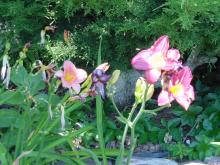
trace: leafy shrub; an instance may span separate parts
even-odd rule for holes
[[[176,117],[173,119],[168,121],[167,130],[172,136],[174,141],[178,143],[177,145],[172,145],[167,147],[175,158],[184,159],[182,158],[195,159],[203,159],[208,156],[219,155],[220,151],[217,147],[212,145],[211,142],[220,140],[220,131],[219,127],[220,113],[220,105],[219,90],[215,90],[215,93],[210,93],[211,90],[212,89],[202,84],[198,80],[196,84],[197,95],[197,99],[195,103],[188,109],[190,110],[186,112],[181,109],[176,107],[172,112]],[[177,151],[179,147],[182,148],[178,151],[185,150],[184,154],[179,153],[179,155]],[[189,140],[188,146],[182,144]],[[190,154],[186,154],[189,150]],[[176,130],[178,130],[176,134]]]
[[[25,0],[11,1],[7,0],[0,3],[0,7],[1,23],[6,26],[7,30],[2,33],[8,36],[13,36],[15,43],[23,44],[29,41],[35,42],[40,40],[40,30],[51,23],[57,26],[56,33],[63,34],[62,29],[68,29],[75,35],[76,55],[88,56],[92,65],[96,59],[98,44],[97,38],[101,35],[105,36],[102,49],[105,53],[103,58],[108,60],[113,65],[123,69],[129,67],[129,58],[133,56],[135,48],[142,48],[150,45],[152,40],[163,34],[167,34],[171,37],[172,41],[171,45],[180,49],[185,58],[194,47],[198,48],[202,55],[217,56],[220,49],[219,35],[220,17],[219,13],[220,1],[205,1],[201,0],[197,1],[192,0],[188,1],[178,1],[174,0],[160,1],[134,1],[128,2],[124,0],[102,1],[93,0],[93,1],[58,1],[53,0],[43,1],[31,1]],[[143,45],[147,41],[148,45]]]

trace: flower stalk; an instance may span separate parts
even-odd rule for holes
[[[96,98],[96,112],[97,128],[99,143],[99,145],[101,150],[103,162],[104,165],[105,165],[109,164],[107,163],[107,159],[105,153],[105,144],[103,134],[103,117],[102,119],[103,115],[103,102],[101,96],[102,95],[97,95]],[[97,62],[99,66],[101,63],[101,48],[102,38],[101,36],[100,41],[98,53],[98,58]]]
[[[141,100],[141,106],[136,116],[134,118],[133,115],[139,103],[140,103],[140,99],[138,97],[136,100],[127,119],[125,120],[127,121],[125,126],[124,130],[120,147],[120,153],[117,159],[116,164],[117,165],[121,165],[123,162],[124,152],[125,150],[124,145],[127,134],[129,127],[131,130],[131,136],[130,134],[131,140],[131,145],[128,154],[126,162],[126,165],[130,165],[129,164],[135,148],[137,140],[137,138],[135,135],[135,131],[136,125],[139,120],[143,114],[144,113],[149,113],[154,114],[165,108],[170,106],[170,104],[167,104],[158,108],[151,110],[145,110],[145,107],[146,99],[147,101],[150,94],[152,97],[150,90],[152,90],[150,84],[146,84],[145,89],[137,96],[140,96]],[[113,105],[120,117],[123,116],[119,111],[117,107],[114,102],[113,98],[111,98]],[[143,97],[141,96],[142,94],[143,96]]]
[[[128,121],[130,124],[131,120],[131,119],[135,110],[137,106],[137,105],[135,102],[131,110],[131,112],[130,112],[127,120],[127,124],[125,126],[123,134],[122,139],[120,146],[120,152],[118,157],[116,161],[116,163],[117,165],[120,164],[118,165],[122,164],[122,162],[124,155],[124,149],[125,151],[124,145],[128,130],[129,126]]]

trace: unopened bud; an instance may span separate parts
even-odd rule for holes
[[[138,103],[141,103],[143,101],[144,97],[145,97],[145,102],[146,101],[148,100],[152,97],[154,90],[154,85],[152,84],[147,84],[147,83],[143,77],[141,77],[137,80],[136,85],[136,87],[134,95],[135,95],[135,98]],[[145,92],[146,92],[146,96],[145,96]]]
[[[112,74],[111,78],[109,79],[108,83],[111,85],[115,84],[119,78],[120,74],[120,70],[115,70]]]

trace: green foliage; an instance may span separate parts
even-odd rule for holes
[[[172,112],[176,117],[173,119],[168,121],[167,127],[174,140],[177,142],[185,142],[186,139],[190,139],[190,143],[187,147],[183,144],[173,145],[170,150],[172,153],[172,157],[181,159],[184,157],[190,159],[203,159],[208,156],[211,156],[220,154],[219,149],[215,146],[211,145],[211,142],[220,140],[220,131],[219,127],[220,113],[220,103],[219,90],[212,90],[216,93],[210,93],[211,89],[201,84],[198,80],[196,84],[197,97],[197,101],[191,106],[187,112],[179,108],[175,108]],[[183,150],[189,151],[191,154],[183,154],[176,151],[179,147]],[[173,134],[177,128],[181,130],[178,134]],[[169,150],[170,146],[167,147]]]
[[[117,0],[110,1],[106,0],[102,1],[95,0],[83,1],[74,0],[70,1],[66,0],[62,1],[49,0],[43,1],[33,1],[25,0],[11,1],[7,0],[0,3],[0,13],[2,22],[5,28],[1,28],[1,33],[13,38],[13,43],[22,45],[28,41],[35,43],[40,42],[40,30],[50,23],[58,27],[55,33],[50,33],[52,40],[63,34],[63,29],[69,29],[74,36],[75,47],[72,48],[76,56],[82,56],[87,59],[90,65],[94,65],[97,57],[98,37],[103,34],[103,42],[102,51],[106,53],[103,56],[104,61],[107,60],[114,66],[124,69],[130,66],[130,58],[135,54],[134,50],[137,48],[145,48],[152,44],[149,40],[153,41],[161,35],[166,34],[172,39],[171,46],[180,48],[182,54],[186,57],[195,46],[198,47],[202,55],[217,56],[220,49],[219,40],[220,13],[219,12],[220,2],[216,0],[210,1],[196,0],[191,0],[187,1],[183,0],[151,1],[153,0],[143,1],[133,1]],[[59,41],[54,44],[55,55],[45,54],[51,60],[59,54],[65,52],[69,53],[69,51],[59,51],[67,48],[61,46]],[[56,47],[61,47],[57,52]],[[18,42],[15,42],[15,37]]]
[[[1,10],[0,14],[2,19],[1,18],[1,23],[3,23],[7,26],[3,29],[7,32],[5,33],[13,34],[17,37],[27,40],[29,40],[37,33],[32,32],[36,32],[36,30],[40,30],[42,27],[46,22],[45,16],[46,17],[47,16],[46,11],[45,4],[35,1],[29,2],[31,1],[20,1],[22,0],[15,1],[11,1],[5,0],[7,1],[1,1],[0,4],[0,10]]]
[[[219,123],[220,117],[220,98],[219,96],[220,92],[219,88],[211,88],[204,85],[198,80],[196,83],[196,101],[191,106],[188,111],[183,110],[180,106],[173,105],[171,110],[166,112],[166,118],[161,117],[160,119],[150,114],[143,114],[141,118],[136,127],[136,132],[138,136],[138,144],[144,144],[150,142],[156,144],[160,143],[164,148],[166,150],[170,151],[172,159],[183,160],[189,159],[192,160],[198,159],[202,160],[206,157],[220,154],[220,150],[218,146],[212,145],[211,142],[216,142],[220,141],[220,127]],[[172,138],[166,142],[165,138],[168,135]],[[147,106],[152,106],[153,102]],[[210,91],[216,91],[211,93]]]
[[[180,142],[176,143],[178,144],[172,145],[166,145],[165,143],[165,145],[170,152],[172,153],[172,157],[175,159],[182,160],[188,158],[186,157],[190,157],[191,158],[193,151],[193,149]]]
[[[138,51],[151,45],[153,40],[164,34],[172,38],[171,47],[178,47],[184,60],[194,47],[198,47],[201,55],[219,56],[220,46],[220,11],[220,1],[188,0],[147,1],[139,0],[130,1],[120,0],[103,1],[93,0],[86,1],[68,0],[59,1],[55,0],[34,1],[26,0],[5,0],[0,2],[0,52],[3,56],[5,43],[11,42],[11,48],[8,53],[10,57],[10,63],[13,64],[17,61],[24,44],[31,40],[31,47],[28,51],[24,60],[24,64],[29,70],[33,69],[30,64],[39,59],[45,63],[59,63],[64,60],[69,59],[74,60],[76,64],[92,66],[96,65],[99,38],[102,37],[102,49],[98,52],[103,54],[102,61],[108,61],[113,67],[125,69],[130,67],[130,59]],[[22,152],[33,150],[28,157],[23,158],[21,164],[33,162],[37,164],[42,160],[46,164],[56,159],[62,160],[70,164],[74,160],[69,157],[64,157],[65,153],[56,154],[57,150],[67,151],[73,148],[70,141],[77,136],[81,134],[85,146],[88,147],[98,141],[96,130],[91,130],[95,124],[94,118],[90,118],[94,110],[90,103],[80,104],[67,104],[67,113],[66,117],[69,134],[61,139],[59,123],[60,117],[59,107],[65,97],[54,91],[57,87],[53,80],[51,86],[44,83],[41,77],[41,72],[31,73],[22,67],[12,69],[11,80],[14,86],[13,90],[0,89],[0,103],[3,107],[0,111],[0,159],[3,164],[11,164]],[[167,133],[172,136],[173,145],[167,145],[175,159],[183,159],[187,157],[191,159],[202,159],[206,156],[218,154],[220,151],[208,143],[215,141],[220,141],[220,108],[219,88],[212,92],[210,87],[203,86],[198,80],[196,84],[197,96],[196,101],[187,112],[177,107],[172,110],[170,114],[173,118],[159,121],[152,115],[143,115],[136,127],[135,131],[138,137],[138,143],[145,143],[149,141],[155,143],[164,143],[164,137]],[[111,112],[105,111],[103,117],[106,121],[103,126],[104,144],[116,139],[122,140],[122,131],[116,128],[121,126],[111,118],[106,116]],[[56,32],[46,32],[46,45],[40,46],[40,31],[49,25],[56,25]],[[71,34],[69,43],[63,42],[63,29],[70,30]],[[50,105],[54,115],[53,119],[50,119],[48,110]],[[183,143],[186,138],[190,138],[191,143],[188,147]],[[81,125],[80,129],[74,127],[78,121]],[[74,162],[80,162],[76,155]],[[104,109],[111,109],[110,105]]]
[[[0,160],[4,165],[11,164],[15,161],[19,161],[22,164],[46,164],[54,161],[61,160],[69,164],[74,164],[75,161],[80,161],[77,157],[73,158],[65,156],[65,152],[76,148],[75,144],[71,141],[94,129],[93,125],[87,123],[79,128],[76,127],[75,122],[79,119],[68,120],[70,114],[82,108],[82,103],[78,102],[74,104],[65,101],[68,97],[57,94],[55,84],[53,80],[46,88],[46,85],[42,78],[41,72],[33,73],[28,73],[24,67],[21,66],[17,68],[13,68],[11,78],[14,88],[13,90],[7,90],[1,89],[0,94],[0,107],[1,105],[0,114],[0,152]],[[60,107],[65,105],[65,120],[68,121],[66,125],[66,131],[61,130],[60,125]],[[62,154],[58,154],[57,150],[62,150]]]
[[[74,60],[76,64],[81,63],[79,62],[87,63],[89,62],[89,58],[86,54],[82,55],[76,54],[76,49],[77,49],[74,39],[75,41],[75,37],[72,34],[70,37],[69,35],[69,39],[68,43],[58,40],[56,41],[52,41],[48,36],[48,40],[45,46],[45,53],[42,54],[44,55],[41,55],[40,59],[42,59],[42,61],[47,61],[53,63],[61,63],[66,60],[70,59]],[[38,49],[39,51],[39,47],[37,48],[36,47],[35,51]]]

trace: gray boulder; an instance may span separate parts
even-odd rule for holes
[[[143,73],[139,72],[135,70],[126,70],[128,71],[121,72],[120,76],[117,82],[116,82],[114,86],[115,90],[114,96],[113,97],[115,102],[119,107],[123,108],[126,106],[130,107],[133,103],[134,99],[134,91],[136,82],[139,77],[143,76]]]

